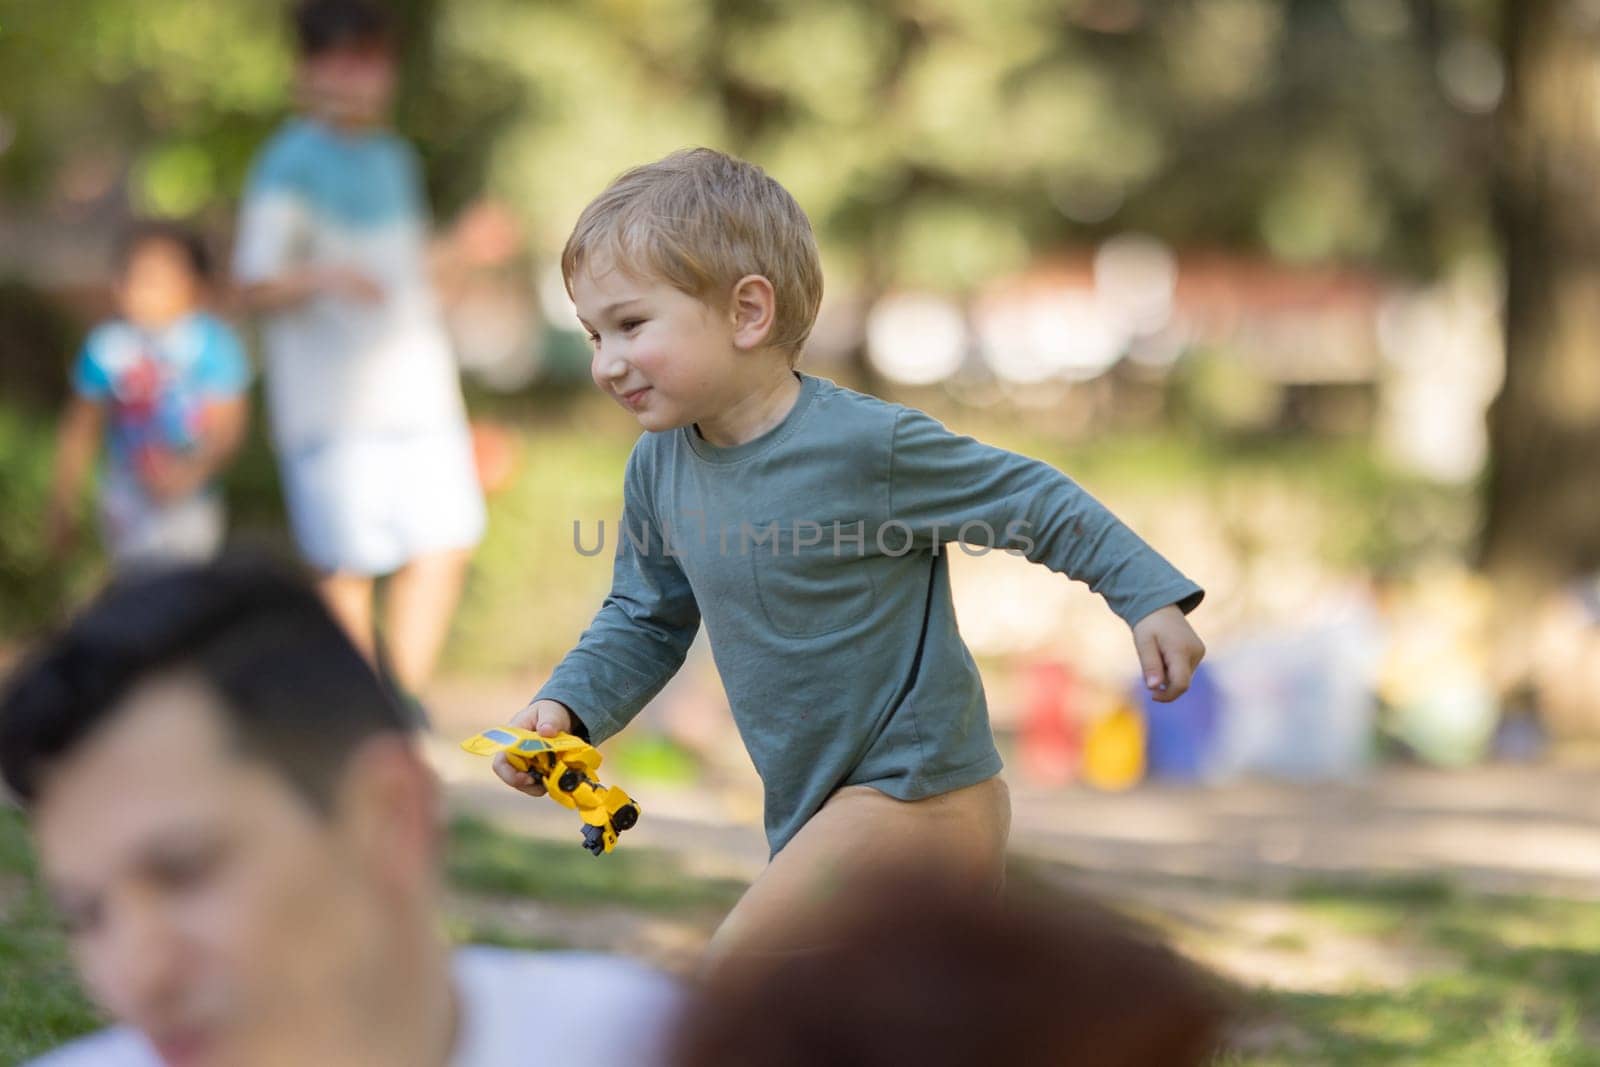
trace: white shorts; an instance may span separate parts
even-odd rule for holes
[[[481,538],[487,521],[469,435],[466,427],[423,433],[340,437],[280,457],[280,468],[292,529],[306,561],[324,572],[376,576],[391,573],[417,557],[437,552],[474,547]]]
[[[225,512],[220,496],[211,489],[168,503],[155,502],[131,479],[108,476],[102,482],[99,503],[100,519],[105,543],[114,567],[120,570],[207,561],[221,548],[225,532]]]

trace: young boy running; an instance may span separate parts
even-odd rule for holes
[[[793,369],[821,302],[822,276],[813,232],[795,199],[757,167],[701,148],[626,172],[584,210],[562,255],[563,274],[594,348],[592,375],[645,428],[625,471],[623,531],[617,542],[613,587],[590,627],[514,724],[550,733],[571,729],[599,743],[622,729],[678,669],[702,619],[742,738],[764,783],[769,865],[718,930],[713,953],[792,947],[795,919],[876,868],[930,854],[977,886],[999,884],[1011,812],[976,664],[957,631],[945,546],[954,542],[1008,549],[1091,586],[1132,629],[1146,684],[1164,701],[1182,695],[1205,649],[1185,618],[1204,593],[1068,478],[1046,464],[954,434],[923,413],[845,389]],[[535,796],[544,790],[498,757],[495,770],[505,782]]]

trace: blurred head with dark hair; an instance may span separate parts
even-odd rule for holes
[[[170,1064],[328,1063],[328,1049],[373,1047],[374,1007],[396,1003],[396,983],[425,984],[431,974],[448,1012],[448,964],[435,927],[438,845],[436,787],[411,744],[399,706],[300,577],[261,560],[235,558],[120,580],[19,667],[0,705],[0,771],[31,817],[42,873],[66,921],[75,959],[89,993],[114,1016],[144,1032]]]
[[[301,109],[314,117],[345,129],[359,129],[384,122],[394,93],[396,74],[393,31],[388,10],[375,0],[302,0],[294,10],[293,19],[298,55],[298,77]]]
[[[162,220],[144,220],[134,223],[118,243],[115,260],[117,302],[121,315],[135,325],[155,332],[198,310],[211,280],[212,264],[209,251],[199,233],[179,223]]]
[[[921,1067],[1061,1067],[1185,1067],[1207,1063],[1217,1048],[1224,1016],[1223,1000],[1202,974],[1171,951],[1134,931],[1127,921],[1085,901],[1040,893],[980,896],[930,868],[881,879],[812,933],[819,948],[810,952],[730,961],[708,977],[678,1036],[677,1067],[759,1062],[764,1067],[897,1067],[911,1063]]]

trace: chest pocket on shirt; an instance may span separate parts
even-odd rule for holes
[[[840,524],[841,538],[836,545],[833,522],[818,522],[822,532],[816,542],[807,544],[819,535],[807,522],[779,521],[775,539],[768,537],[761,523],[753,529],[765,539],[748,545],[749,564],[754,570],[754,585],[764,615],[777,633],[792,637],[815,637],[843,629],[867,616],[876,601],[868,559],[862,557],[860,544],[849,537],[856,531],[855,521]]]

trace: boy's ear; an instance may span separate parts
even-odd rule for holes
[[[761,275],[747,275],[739,280],[734,286],[730,303],[730,314],[734,331],[733,340],[736,347],[747,350],[758,348],[765,344],[773,326],[776,310],[774,289],[770,280]]]

